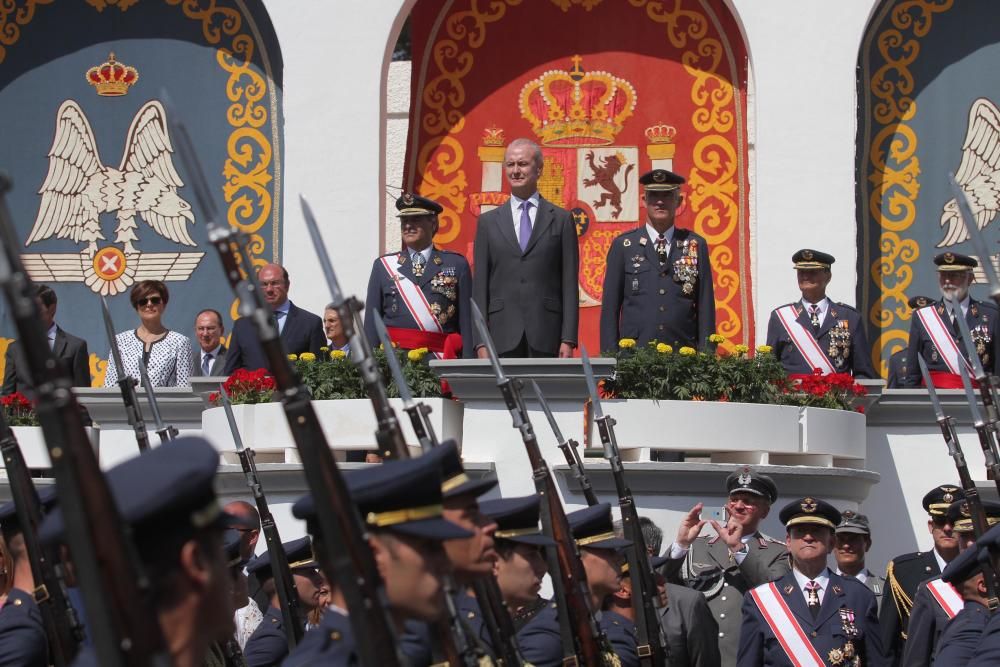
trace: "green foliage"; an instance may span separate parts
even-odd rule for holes
[[[324,354],[316,359],[298,357],[292,362],[315,400],[359,399],[368,397],[359,372],[348,356],[334,351],[328,355]],[[428,362],[432,358],[425,349],[417,350],[394,350],[407,383],[415,397],[438,397],[442,395],[440,380],[430,368]],[[387,387],[388,396],[393,399],[399,396],[398,388],[390,372],[384,351],[380,348],[374,351],[374,357]]]

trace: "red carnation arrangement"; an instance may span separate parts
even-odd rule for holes
[[[229,398],[230,402],[234,404],[254,404],[271,402],[276,385],[274,378],[264,369],[249,371],[245,369],[237,369],[223,384],[223,388]],[[208,398],[213,405],[220,405],[220,397],[219,392],[213,392]]]
[[[39,421],[32,402],[20,392],[15,392],[0,398],[0,401],[9,425],[14,426],[39,426]]]
[[[817,368],[810,374],[800,374],[790,375],[789,379],[793,381],[791,391],[795,391],[805,395],[810,398],[809,403],[818,407],[850,407],[854,399],[862,397],[868,394],[866,388],[855,380],[851,374],[845,373],[823,374],[822,370]],[[854,410],[864,413],[863,406],[856,406]]]

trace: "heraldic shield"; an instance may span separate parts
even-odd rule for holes
[[[437,200],[444,208],[436,243],[471,257],[478,214],[507,203],[510,193],[502,171],[505,148],[515,139],[525,137],[541,145],[545,164],[537,187],[541,196],[573,214],[580,246],[579,293],[581,343],[597,350],[598,324],[607,252],[615,236],[646,222],[639,175],[656,168],[672,170],[688,179],[677,225],[697,232],[708,240],[714,277],[717,328],[728,340],[726,345],[753,344],[753,315],[749,245],[746,119],[747,53],[735,20],[722,0],[683,0],[660,12],[648,11],[644,3],[498,2],[485,7],[469,0],[421,0],[410,15],[413,58],[409,139],[403,187]],[[527,44],[532,48],[510,49],[512,43]]]
[[[56,289],[61,320],[73,321],[74,333],[95,342],[105,338],[100,319],[93,317],[97,296],[123,295],[138,281],[152,279],[181,284],[199,299],[171,301],[169,321],[177,328],[191,322],[200,308],[216,308],[231,322],[233,298],[218,263],[209,255],[203,213],[192,206],[193,196],[167,118],[174,114],[184,125],[204,167],[219,216],[251,235],[251,252],[261,263],[279,260],[280,193],[275,190],[281,154],[281,59],[277,41],[262,3],[223,0],[201,10],[197,4],[94,0],[44,3],[15,1],[18,11],[0,14],[0,29],[16,36],[0,48],[0,113],[6,137],[0,148],[0,167],[10,173],[15,187],[8,197],[25,263],[33,279]],[[115,299],[110,303],[123,322],[135,318],[127,299]]]

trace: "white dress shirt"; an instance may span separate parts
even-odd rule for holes
[[[659,236],[659,234],[653,226],[647,222],[645,226],[648,235],[653,244],[655,250],[655,245]],[[667,249],[667,254],[669,254],[672,242],[672,238],[674,234],[674,226],[672,226],[664,232],[664,237],[666,241]]]
[[[806,589],[806,584],[810,581],[815,581],[820,587],[817,592],[821,606],[823,601],[825,593],[829,586],[829,580],[830,570],[826,567],[815,579],[810,579],[793,567],[792,571],[801,592],[808,605],[808,595]]]
[[[818,317],[820,325],[824,323],[830,307],[830,301],[826,296],[816,304],[818,307]],[[801,304],[805,310],[806,314],[811,317],[811,312],[810,308],[813,304],[805,299],[803,297]]]

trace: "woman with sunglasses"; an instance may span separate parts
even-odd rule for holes
[[[157,280],[146,280],[135,284],[130,293],[130,301],[140,317],[139,328],[118,333],[116,339],[125,373],[134,378],[140,379],[139,360],[144,361],[152,386],[157,387],[188,385],[192,352],[190,340],[184,335],[166,328],[162,322],[162,317],[170,296],[165,284]],[[104,383],[104,387],[114,387],[118,381],[117,369],[110,355]]]

